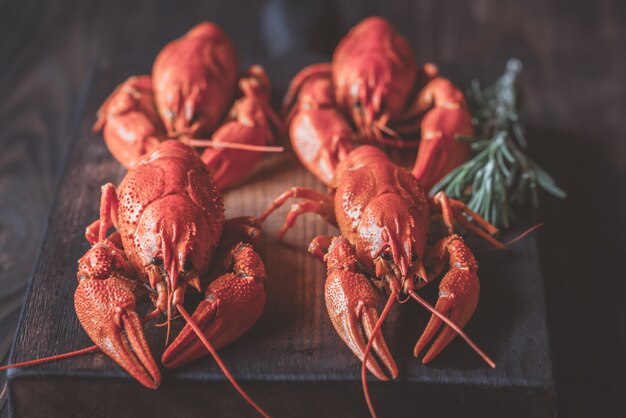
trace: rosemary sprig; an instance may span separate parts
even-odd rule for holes
[[[514,207],[525,205],[529,198],[533,207],[538,207],[539,202],[538,189],[540,188],[559,198],[566,198],[566,193],[558,187],[551,176],[527,156],[524,152],[528,147],[518,115],[518,105],[519,99],[516,82],[522,68],[521,62],[515,58],[507,61],[505,74],[491,86],[482,89],[477,79],[472,82],[467,97],[476,130],[476,137],[459,139],[472,141],[471,147],[475,152],[474,157],[451,172],[432,188],[431,195],[443,189],[449,196],[465,201],[470,208],[495,225],[508,228],[515,219]]]

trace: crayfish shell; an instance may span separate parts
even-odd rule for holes
[[[198,137],[198,135],[209,134],[215,129],[230,105],[236,86],[239,63],[234,44],[220,27],[212,23],[204,22],[194,27],[182,37],[167,44],[158,55],[155,61],[152,73],[156,104],[167,131],[171,136],[184,135]]]
[[[338,104],[348,115],[358,108],[364,110],[366,122],[371,122],[383,112],[391,118],[399,114],[403,109],[416,80],[417,70],[416,57],[407,39],[398,33],[388,20],[378,17],[371,17],[364,20],[352,29],[341,41],[335,50],[332,63],[332,76]]]

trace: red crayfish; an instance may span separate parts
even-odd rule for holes
[[[387,20],[379,17],[370,17],[357,24],[340,42],[334,52],[331,63],[314,64],[300,71],[292,81],[284,100],[286,123],[293,148],[303,165],[325,184],[331,185],[337,166],[358,143],[375,143],[405,148],[420,145],[413,173],[428,191],[438,180],[471,156],[469,143],[457,139],[461,136],[471,136],[473,132],[472,120],[462,92],[448,80],[440,76],[436,65],[426,64],[418,70],[415,56],[407,40],[397,32]]]
[[[310,252],[326,263],[328,272],[325,288],[326,306],[332,323],[340,337],[363,363],[363,381],[365,386],[365,365],[378,379],[387,380],[387,372],[393,378],[397,377],[398,370],[380,330],[382,323],[394,302],[404,297],[412,298],[432,312],[432,317],[414,349],[415,357],[436,337],[423,359],[424,364],[430,362],[459,334],[494,368],[494,363],[460,330],[469,320],[477,306],[480,288],[477,273],[477,263],[463,239],[455,233],[456,223],[482,237],[498,248],[505,247],[492,237],[498,230],[463,204],[440,193],[430,199],[415,177],[389,160],[382,150],[365,144],[353,150],[337,166],[330,195],[295,186],[278,197],[259,219],[263,220],[292,197],[306,199],[293,205],[279,233],[279,240],[293,226],[300,215],[311,212],[319,214],[328,222],[338,227],[341,235],[337,237],[318,236],[309,245]],[[440,282],[438,302],[434,308],[415,292],[435,280],[444,269],[446,260],[450,268]],[[441,238],[430,235],[431,219],[438,216],[442,218],[449,233]],[[389,291],[388,301],[380,317],[376,309],[378,294],[376,287]],[[367,355],[372,347],[383,367]],[[443,321],[448,325],[438,334]],[[429,237],[434,244],[428,245]]]
[[[196,26],[180,39],[171,42],[162,49],[155,60],[151,75],[132,76],[116,89],[100,108],[94,131],[102,130],[106,144],[113,156],[127,168],[133,167],[144,155],[157,147],[160,142],[169,139],[177,139],[193,147],[207,147],[200,155],[213,177],[218,189],[227,188],[247,176],[261,158],[260,152],[281,152],[283,147],[269,147],[274,138],[272,127],[280,128],[281,122],[270,106],[270,82],[265,72],[259,65],[252,65],[242,77],[238,78],[238,60],[235,46],[223,30],[214,23],[204,22]]]
[[[331,63],[316,64],[302,70],[291,83],[284,101],[287,127],[294,151],[304,166],[331,189],[330,195],[297,186],[279,196],[259,219],[264,219],[291,198],[306,199],[293,205],[279,234],[280,240],[302,213],[315,212],[340,229],[340,237],[315,237],[308,248],[310,252],[326,263],[328,272],[325,288],[326,305],[332,324],[341,338],[362,362],[362,380],[370,412],[374,415],[366,384],[366,368],[380,380],[397,377],[398,370],[380,329],[384,320],[395,301],[414,299],[432,313],[429,323],[413,349],[416,357],[432,342],[423,359],[424,364],[430,362],[459,334],[494,368],[494,364],[461,329],[470,319],[477,306],[480,288],[475,257],[456,230],[458,225],[482,237],[498,248],[505,246],[492,237],[498,230],[463,204],[440,193],[430,199],[427,192],[442,177],[470,156],[470,147],[457,136],[473,134],[473,126],[463,94],[448,80],[439,76],[435,65],[427,64],[419,71],[408,43],[384,18],[372,17],[359,22],[337,46]],[[415,145],[419,136],[420,147],[412,174],[390,161],[383,151],[369,144],[409,147]],[[440,283],[438,300],[434,308],[415,292],[441,275],[446,263],[450,266]],[[376,287],[389,292],[388,300],[380,316],[376,309],[378,294]],[[431,221],[440,217],[448,231],[443,237],[432,232]],[[371,348],[376,354],[376,359],[369,357]]]
[[[254,218],[241,217],[225,221],[223,200],[204,164],[194,150],[178,141],[165,141],[130,170],[116,189],[112,184],[103,185],[99,219],[86,228],[86,238],[93,245],[80,260],[77,274],[78,284],[75,294],[75,310],[81,325],[96,345],[143,385],[150,388],[159,387],[161,376],[144,335],[142,322],[135,309],[138,296],[149,294],[156,308],[143,319],[145,323],[161,313],[167,313],[168,336],[172,316],[176,311],[188,322],[162,355],[162,363],[169,368],[181,366],[210,352],[233,385],[256,410],[266,415],[245,393],[234,380],[215,351],[239,338],[258,320],[265,306],[264,282],[266,277],[264,264],[252,247],[260,233]],[[206,288],[205,296],[190,317],[183,305],[185,291],[191,286],[200,292],[207,277],[217,277]],[[15,367],[49,361],[96,350],[89,348],[75,352],[10,366]],[[115,232],[107,237],[110,227],[115,227]]]

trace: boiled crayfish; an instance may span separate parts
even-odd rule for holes
[[[160,385],[161,376],[144,335],[142,322],[147,322],[162,313],[167,315],[168,334],[172,315],[177,312],[188,322],[177,337],[162,355],[162,363],[169,368],[181,366],[210,352],[233,385],[256,410],[266,415],[235,382],[215,351],[239,338],[258,320],[265,306],[264,282],[266,277],[265,265],[252,247],[260,233],[254,218],[241,217],[225,221],[223,200],[206,168],[194,150],[180,142],[171,140],[163,142],[129,171],[117,188],[110,183],[102,187],[99,219],[86,228],[86,238],[93,245],[80,260],[77,274],[78,284],[75,294],[75,310],[81,325],[97,346],[144,386],[155,389]],[[201,291],[206,279],[217,277],[206,288],[205,296],[191,317],[183,306],[185,291],[190,287]],[[146,294],[150,296],[156,308],[141,321],[135,309],[138,297]],[[93,351],[89,348],[70,353],[10,366],[14,367],[39,363]],[[112,226],[116,232],[106,236]]]
[[[441,193],[430,199],[417,179],[409,172],[390,161],[381,149],[368,145],[363,145],[353,150],[337,166],[330,195],[299,187],[292,188],[277,198],[260,217],[261,222],[291,198],[305,198],[293,205],[279,233],[279,240],[294,225],[298,217],[305,213],[317,213],[330,223],[338,227],[341,235],[337,237],[320,236],[313,239],[309,247],[310,252],[326,263],[328,272],[325,288],[326,306],[333,326],[346,344],[377,378],[387,381],[387,375],[396,378],[398,370],[381,332],[380,328],[393,303],[407,297],[412,298],[432,312],[432,317],[414,349],[415,357],[437,336],[423,359],[424,364],[431,361],[459,334],[493,367],[493,362],[460,330],[470,319],[478,303],[479,287],[476,261],[462,238],[454,232],[457,224],[477,234],[499,248],[504,246],[492,237],[498,230],[461,203]],[[430,283],[443,271],[447,259],[449,267],[440,284],[438,301],[434,308],[415,292]],[[440,217],[447,228],[448,234],[440,238],[430,233],[432,217]],[[389,294],[388,301],[381,315],[375,310],[378,299],[377,288],[384,288]],[[367,355],[372,347],[383,366]],[[448,325],[438,334],[443,321]],[[429,238],[434,244],[428,246]]]
[[[470,250],[456,230],[458,225],[482,237],[498,248],[505,246],[492,237],[498,230],[463,204],[440,193],[430,199],[428,192],[435,183],[470,156],[470,146],[457,138],[473,134],[473,125],[463,94],[448,80],[439,75],[436,66],[427,63],[419,70],[408,42],[384,19],[372,16],[355,26],[336,47],[331,63],[316,64],[301,70],[291,83],[284,100],[286,124],[294,151],[305,167],[330,188],[330,195],[309,189],[295,187],[279,196],[260,218],[264,219],[291,198],[306,199],[293,205],[279,234],[279,240],[303,213],[316,213],[340,229],[340,237],[314,237],[308,250],[327,264],[328,271],[325,287],[326,306],[332,323],[338,334],[361,361],[363,388],[370,412],[375,415],[366,384],[366,368],[380,380],[397,377],[398,370],[381,331],[382,323],[395,302],[412,298],[433,313],[429,323],[413,349],[416,357],[432,342],[422,361],[428,364],[459,334],[492,366],[496,366],[462,330],[475,311],[479,296],[477,264]],[[420,143],[416,163],[411,173],[390,161],[383,151],[373,145],[409,147]],[[444,269],[446,261],[450,266],[440,283],[438,300],[434,308],[415,292],[434,280]],[[376,310],[378,287],[386,290],[390,296],[381,314]],[[448,234],[441,236],[431,232],[431,219],[442,218]],[[368,356],[373,348],[377,359]]]
[[[274,137],[272,126],[280,128],[281,122],[270,106],[270,82],[265,72],[259,65],[252,65],[242,77],[238,77],[238,60],[235,46],[223,30],[214,23],[204,22],[196,26],[181,38],[166,45],[157,56],[151,74],[130,77],[117,88],[99,109],[94,131],[102,130],[106,144],[113,156],[128,169],[135,166],[145,154],[155,149],[159,143],[168,139],[177,139],[196,148],[207,147],[200,155],[213,177],[216,185],[221,191],[246,177],[262,157],[260,152],[282,151],[282,147],[268,147]]]
[[[471,156],[469,143],[457,140],[461,136],[471,136],[473,132],[472,120],[462,92],[448,80],[440,76],[436,65],[426,64],[418,70],[415,56],[407,40],[397,32],[386,19],[371,16],[355,26],[340,42],[334,52],[331,63],[315,64],[304,69],[293,78],[284,100],[284,109],[289,136],[295,153],[306,168],[327,185],[331,186],[337,166],[353,148],[363,143],[373,143],[398,147],[413,147],[420,144],[413,173],[428,191],[438,180]]]

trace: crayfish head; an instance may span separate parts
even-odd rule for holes
[[[401,287],[397,291],[407,290],[412,287],[414,276],[424,274],[422,266],[422,259],[425,251],[426,231],[419,222],[416,222],[416,215],[410,205],[399,195],[392,193],[380,195],[372,201],[364,212],[357,239],[357,254],[360,262],[376,272],[376,277],[385,277]]]
[[[182,37],[167,44],[158,54],[153,65],[152,76],[156,104],[168,134],[172,136],[187,136],[196,137],[207,134],[215,129],[231,101],[232,95],[236,85],[238,62],[236,50],[233,43],[225,32],[218,26],[207,21],[197,25]]]
[[[361,132],[366,134],[379,128],[400,113],[405,105],[409,94],[415,82],[417,71],[415,55],[407,39],[397,32],[390,22],[380,17],[372,17],[364,20],[354,27],[346,37],[340,42],[333,55],[332,74],[339,104],[347,113],[351,114],[355,123]]]
[[[220,239],[212,236],[208,220],[200,212],[201,208],[179,195],[174,194],[165,196],[152,204],[145,210],[135,234],[140,251],[144,271],[148,278],[150,286],[155,292],[154,302],[157,309],[167,314],[167,334],[166,341],[169,341],[171,319],[178,305],[184,303],[184,294],[188,284],[200,291],[200,277],[207,273],[211,256],[216,246],[210,244]]]
[[[381,114],[389,110],[389,101],[387,96],[389,84],[391,80],[389,71],[383,66],[376,65],[377,61],[368,59],[367,66],[363,63],[363,71],[354,71],[348,74],[349,81],[347,99],[347,106],[352,117],[355,123],[361,132],[367,132],[371,130],[376,120],[382,116]]]
[[[149,279],[152,288],[165,293],[160,309],[166,300],[169,306],[175,305],[172,300],[176,295],[177,290],[184,287],[182,280],[199,289],[199,278],[208,272],[210,261],[221,232],[221,224],[212,222],[202,213],[202,209],[189,200],[173,193],[163,197],[146,208],[138,224],[134,238],[139,251],[139,261]],[[164,281],[165,288],[161,291],[157,285]]]

